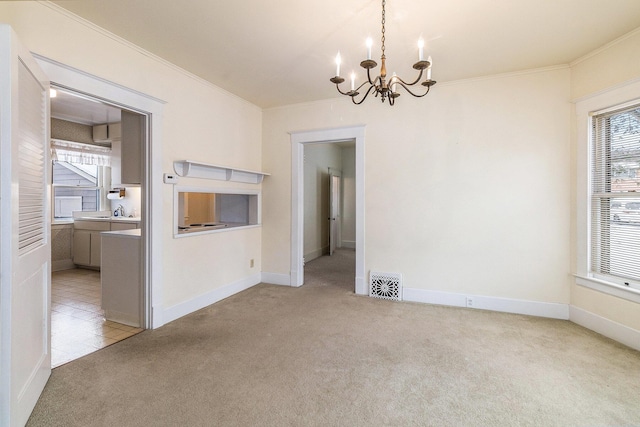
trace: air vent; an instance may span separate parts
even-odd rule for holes
[[[402,283],[401,274],[376,272],[370,272],[370,296],[376,298],[398,301],[402,300]]]

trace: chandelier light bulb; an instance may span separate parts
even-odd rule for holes
[[[338,52],[336,56],[335,63],[336,61],[336,76],[340,76],[340,72],[341,58],[340,52]]]
[[[356,76],[355,72],[352,71],[351,76],[351,91],[354,91],[355,89],[355,80]]]
[[[428,68],[427,69],[426,76],[426,80],[431,80],[432,66],[433,64],[431,56],[430,57],[429,55],[427,60],[430,64]]]
[[[421,61],[424,59],[423,54],[424,44],[425,44],[423,39],[421,37],[418,41],[418,45],[419,61]]]
[[[368,37],[366,40],[367,52],[367,60],[371,60],[372,50],[373,41],[371,37]]]

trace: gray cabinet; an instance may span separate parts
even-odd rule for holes
[[[74,264],[93,267],[100,267],[101,261],[101,231],[110,231],[110,222],[106,221],[74,221],[73,252],[73,260]]]
[[[141,238],[140,230],[126,230],[104,233],[102,237],[103,251],[104,258],[101,272],[102,306],[106,319],[135,327],[141,327],[143,323],[143,302],[141,262]]]
[[[76,219],[74,223],[73,242],[73,263],[77,265],[88,267],[100,268],[101,264],[102,232],[107,231],[129,230],[138,228],[139,222],[125,222],[121,220],[116,221],[104,220],[100,221],[94,220],[80,220]]]
[[[133,223],[121,222],[112,222],[111,225],[111,231],[129,230],[138,228],[137,224]]]
[[[90,264],[91,249],[90,245],[91,237],[91,232],[87,230],[74,230],[73,237],[73,263],[78,265],[82,265],[89,266]]]
[[[142,150],[146,136],[145,121],[145,116],[123,110],[121,114],[121,126],[122,126],[120,167],[121,181],[122,184],[134,184],[139,185],[142,181]]]

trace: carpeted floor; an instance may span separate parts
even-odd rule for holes
[[[333,257],[323,257],[308,263],[305,269],[306,284],[301,289],[262,284],[155,330],[150,330],[55,369],[27,425],[32,426],[533,426],[595,426],[640,425],[640,353],[569,322],[493,312],[372,299],[353,294],[353,252],[342,250]]]

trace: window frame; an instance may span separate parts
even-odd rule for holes
[[[601,292],[634,302],[640,303],[640,283],[634,281],[634,287],[627,286],[608,275],[597,274],[591,271],[591,219],[592,177],[592,119],[594,115],[625,108],[640,104],[640,81],[633,81],[616,86],[605,91],[574,100],[575,106],[575,118],[577,125],[575,136],[576,143],[574,147],[576,155],[575,168],[575,198],[574,202],[575,210],[575,248],[574,283]]]
[[[65,223],[70,221],[73,217],[55,217],[55,199],[56,189],[62,188],[91,190],[97,190],[97,202],[96,211],[105,210],[107,203],[106,196],[108,189],[105,185],[107,181],[110,181],[110,166],[105,166],[97,165],[97,170],[96,185],[80,185],[58,184],[54,183],[53,170],[53,166],[57,161],[52,159],[51,176],[51,217],[52,223]],[[74,164],[70,162],[64,162],[72,165]]]
[[[608,253],[602,247],[612,247],[612,228],[610,210],[612,199],[632,199],[634,202],[640,198],[640,193],[622,192],[616,192],[612,191],[613,174],[611,170],[613,168],[611,120],[618,113],[640,108],[640,99],[610,107],[603,110],[591,112],[589,116],[589,151],[590,155],[589,170],[589,184],[590,210],[589,232],[590,238],[589,251],[589,272],[593,278],[640,291],[640,279],[627,277],[610,273],[595,270],[593,252],[601,251],[599,258],[613,258],[611,248]],[[593,214],[593,205],[597,200],[601,206],[607,206],[600,210],[600,215],[606,215],[609,232],[594,231]],[[598,187],[601,191],[594,190],[594,185],[597,180],[594,175],[601,175],[601,180]],[[600,235],[600,240],[594,244],[594,235]],[[605,133],[599,137],[595,135],[593,131]],[[597,120],[602,120],[606,123],[598,124]],[[593,249],[597,243],[599,249]],[[603,265],[599,265],[599,269],[604,269]],[[607,234],[606,241],[602,238]],[[608,267],[613,269],[613,263]],[[595,146],[599,143],[600,147]],[[599,157],[596,152],[600,153]]]

